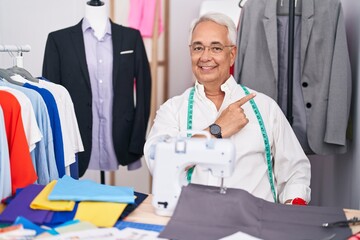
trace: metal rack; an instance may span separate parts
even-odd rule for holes
[[[13,64],[14,66],[23,67],[23,52],[30,52],[31,48],[30,45],[0,45],[0,52],[6,52],[10,54],[14,61]],[[14,53],[18,53],[17,54],[15,57]]]

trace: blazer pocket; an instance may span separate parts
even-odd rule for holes
[[[120,54],[121,55],[129,54],[133,54],[134,52],[134,50],[123,50],[125,51],[121,51]]]

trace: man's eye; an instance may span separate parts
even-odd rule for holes
[[[213,46],[212,48],[211,46],[211,50],[214,52],[221,52],[223,50],[222,47],[217,46]]]
[[[196,51],[203,51],[204,49],[204,47],[202,46],[194,46],[193,50]]]

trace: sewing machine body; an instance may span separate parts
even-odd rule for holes
[[[214,139],[209,137],[207,138],[169,138],[154,144],[151,152],[150,157],[155,163],[153,174],[153,182],[152,191],[153,197],[152,204],[155,208],[156,214],[164,216],[171,216],[175,208],[183,186],[187,184],[185,170],[188,167],[194,165],[206,167],[213,175],[220,178],[229,177],[233,171],[235,163],[235,148],[232,142],[227,139]]]

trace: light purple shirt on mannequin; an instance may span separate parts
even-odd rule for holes
[[[118,169],[118,162],[115,153],[112,136],[112,117],[113,95],[113,80],[112,76],[113,70],[113,50],[111,34],[111,26],[109,20],[107,23],[104,36],[99,40],[95,37],[94,32],[86,18],[84,18],[82,26],[86,56],[91,85],[92,95],[92,112],[93,116],[92,139],[92,149],[88,169],[113,171]],[[141,167],[141,161],[140,160],[128,165],[128,170],[132,170]]]

